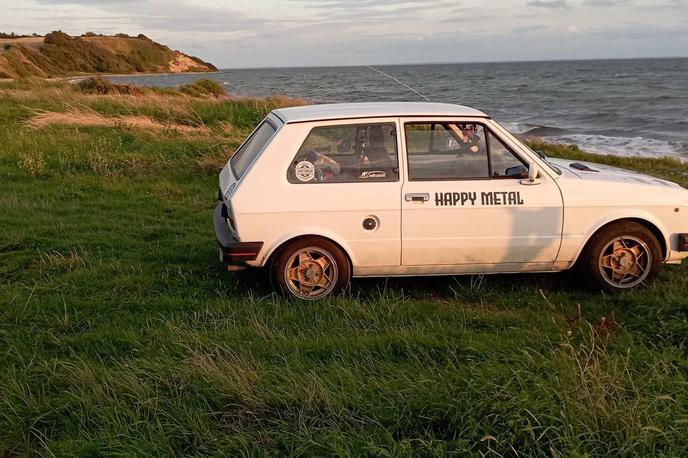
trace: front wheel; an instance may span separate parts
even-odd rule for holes
[[[595,234],[589,243],[585,254],[584,265],[593,283],[606,291],[613,292],[631,289],[655,278],[660,270],[661,262],[661,247],[654,234],[642,225],[630,221],[612,225]]]
[[[349,284],[351,273],[350,265],[348,259],[339,247],[327,240],[314,237],[307,237],[293,242],[280,249],[273,259],[270,265],[270,277],[274,288],[281,294],[307,300],[315,300],[341,293]]]

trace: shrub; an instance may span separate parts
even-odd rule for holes
[[[116,93],[114,84],[107,80],[101,77],[92,77],[80,81],[76,84],[76,88],[81,92],[88,94],[96,94],[103,95]]]
[[[76,89],[80,92],[87,94],[108,95],[140,95],[144,93],[143,89],[137,86],[129,85],[123,85],[115,84],[104,78],[99,76],[97,77],[93,77],[82,80],[76,84]]]
[[[219,97],[227,95],[225,90],[221,83],[213,80],[206,79],[202,79],[191,83],[185,84],[178,87],[179,92],[194,97]]]
[[[51,44],[60,46],[67,45],[72,40],[69,35],[61,31],[54,31],[47,34],[44,39],[44,44]]]

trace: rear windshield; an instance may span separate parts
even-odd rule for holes
[[[276,132],[276,128],[265,120],[253,133],[250,138],[246,141],[232,157],[230,161],[230,166],[237,180],[241,179],[253,162],[268,143]]]

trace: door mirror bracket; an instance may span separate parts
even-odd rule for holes
[[[536,163],[530,162],[528,169],[528,178],[520,181],[521,185],[537,185],[541,183],[539,176],[540,176],[539,169]]]

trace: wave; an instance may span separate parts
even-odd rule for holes
[[[583,150],[594,153],[631,157],[677,157],[682,160],[688,160],[688,144],[640,137],[617,137],[602,135],[578,134],[567,134],[569,135],[551,136],[546,139],[553,143],[576,144]]]
[[[578,133],[564,128],[515,122],[510,123],[504,123],[505,128],[520,138],[537,137],[548,143],[576,144],[583,150],[593,153],[632,157],[676,157],[682,160],[688,160],[688,142],[662,140],[637,136],[633,137],[621,136],[615,131],[605,131],[594,133]]]
[[[564,135],[570,132],[562,128],[548,126],[514,122],[509,123],[503,123],[504,127],[511,132],[520,136],[529,137],[549,137],[553,136]]]

